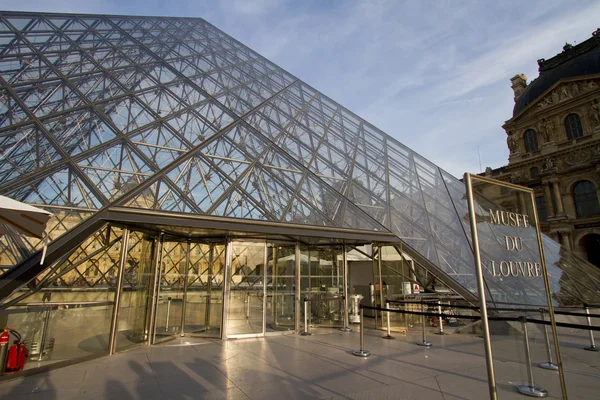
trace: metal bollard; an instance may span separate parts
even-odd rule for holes
[[[348,310],[347,305],[348,304],[344,296],[342,296],[342,306],[345,307],[344,314],[344,324],[345,326],[339,329],[343,332],[350,332],[353,330],[349,326]]]
[[[169,325],[171,300],[171,299],[169,296],[167,303],[166,318],[165,331],[168,331]]]
[[[250,317],[250,295],[248,291],[246,294],[246,319],[249,319]]]
[[[385,339],[395,339],[393,338],[395,337],[391,336],[390,317],[390,312],[388,311],[386,311],[387,327],[387,335],[382,337]],[[386,309],[389,309],[389,304],[390,303],[386,302]]]
[[[441,303],[438,299],[438,311],[439,317],[438,315],[439,327],[439,331],[435,333],[437,334],[440,335],[445,335],[443,328],[443,319],[441,305]]]
[[[593,332],[590,328],[589,332],[590,342],[590,347],[586,347],[583,349],[590,351],[599,351],[595,344],[594,335],[593,337]],[[592,326],[591,322],[591,318],[589,314],[589,308],[586,303],[585,305],[584,305],[587,317],[587,322],[588,328]]]
[[[361,357],[366,357],[370,356],[370,352],[364,349],[364,327],[363,308],[361,304],[360,309],[360,349],[356,351],[353,351],[353,355]]]
[[[545,398],[549,393],[544,389],[535,385],[533,377],[533,373],[531,361],[530,349],[528,337],[527,324],[527,318],[524,316],[519,317],[519,321],[522,325],[524,337],[524,344],[526,361],[527,365],[528,379],[528,385],[523,385],[517,386],[517,390],[522,394],[533,397]]]
[[[422,315],[422,340],[415,343],[418,345],[428,347],[432,346],[432,342],[426,340],[425,331],[425,315]],[[422,300],[421,303],[421,313],[424,313],[424,308]]]
[[[40,342],[39,349],[38,361],[42,361],[43,359],[44,349],[46,345],[47,337],[47,332],[49,323],[50,313],[51,309],[47,309],[45,312],[44,319],[42,327]]]
[[[304,300],[304,331],[300,333],[300,335],[305,336],[313,335],[312,334],[310,328],[310,326],[308,320],[308,300],[306,297]]]
[[[558,365],[554,364],[552,359],[552,355],[551,353],[549,337],[546,324],[545,326],[544,324],[544,329],[545,339],[547,354],[548,361],[546,362],[540,363],[539,366],[540,367],[544,369],[554,370],[558,371]],[[541,320],[544,321],[544,310],[545,309],[541,308],[540,309]]]

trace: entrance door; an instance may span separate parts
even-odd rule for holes
[[[264,242],[232,242],[231,274],[229,278],[229,298],[227,322],[227,337],[259,336],[264,335],[265,301],[265,284],[266,247]]]
[[[267,248],[267,254],[268,260],[266,272],[266,332],[274,332],[291,331],[295,330],[295,291],[296,281],[295,245],[284,244],[280,245],[271,244]]]
[[[206,337],[220,337],[221,333],[224,263],[225,245],[220,243],[170,242],[163,243],[155,327],[155,343],[163,338],[188,335]]]

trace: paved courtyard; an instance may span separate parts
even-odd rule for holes
[[[284,399],[328,398],[335,399],[488,399],[487,379],[482,339],[474,335],[457,334],[442,336],[432,335],[427,337],[435,344],[430,348],[416,346],[419,334],[400,335],[394,340],[384,340],[380,331],[366,330],[365,348],[373,354],[365,359],[353,356],[351,351],[358,349],[359,335],[356,331],[348,334],[333,330],[319,330],[312,336],[291,335],[226,341],[183,338],[155,346],[145,347],[32,376],[0,383],[0,398],[10,399]],[[569,399],[597,399],[600,391],[600,353],[583,351],[587,338],[579,332],[564,330],[560,332]],[[495,365],[500,399],[523,399],[528,398],[516,392],[515,385],[527,380],[520,337],[494,338]],[[550,392],[550,398],[561,398],[558,373],[534,367],[535,382]],[[542,341],[535,339],[532,344],[534,363],[545,361],[545,352]]]

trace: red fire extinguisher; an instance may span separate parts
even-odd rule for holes
[[[18,332],[14,330],[10,330],[10,333],[14,335],[16,338],[13,343],[8,350],[5,367],[5,373],[15,373],[23,370],[25,361],[27,357],[27,349],[21,341],[22,337]]]

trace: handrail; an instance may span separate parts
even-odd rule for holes
[[[8,309],[4,309],[0,310],[0,314],[13,314],[34,312],[52,310],[58,310],[60,306],[69,306],[69,309],[80,308],[85,308],[104,305],[112,305],[115,303],[112,301],[106,301],[102,302],[67,302],[45,303],[38,303],[18,304],[14,306],[20,306],[25,308]]]

